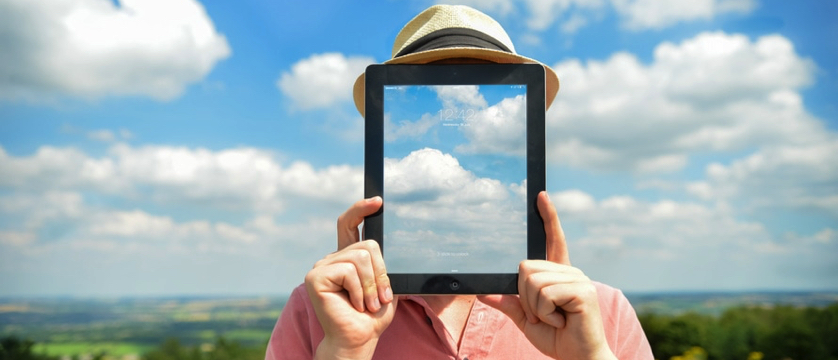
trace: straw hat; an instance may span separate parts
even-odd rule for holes
[[[559,89],[559,80],[556,74],[550,67],[532,59],[517,54],[509,37],[500,24],[485,14],[467,6],[451,5],[435,5],[419,14],[404,26],[395,39],[391,59],[384,62],[386,64],[423,64],[445,59],[459,58],[478,59],[498,63],[532,63],[541,64],[545,70],[546,92],[546,108],[550,107]],[[359,112],[364,116],[365,75],[361,74],[356,80],[353,90],[355,105]]]

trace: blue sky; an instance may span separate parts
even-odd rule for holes
[[[363,123],[351,100],[351,84],[366,65],[387,60],[397,31],[432,1],[380,1],[374,2],[310,1],[76,0],[57,4],[47,0],[0,0],[0,241],[0,296],[53,295],[104,296],[197,294],[286,294],[301,281],[314,262],[335,247],[334,223],[340,213],[363,194]],[[629,291],[838,289],[838,130],[838,54],[835,1],[702,0],[687,3],[649,0],[462,1],[495,17],[507,30],[519,53],[539,60],[557,70],[562,87],[547,117],[548,190],[557,206],[568,237],[572,262],[592,278]]]

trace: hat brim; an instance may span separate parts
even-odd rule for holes
[[[456,58],[464,58],[484,60],[496,63],[533,63],[542,65],[545,70],[545,100],[546,110],[550,107],[559,89],[559,80],[557,74],[548,66],[536,60],[512,53],[497,50],[469,47],[448,47],[438,49],[428,50],[401,56],[384,62],[384,64],[424,64],[440,60]],[[353,87],[353,96],[356,108],[363,117],[365,113],[365,76],[363,72],[356,80]]]

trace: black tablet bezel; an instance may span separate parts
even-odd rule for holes
[[[384,86],[397,85],[469,85],[514,84],[526,85],[527,93],[526,145],[527,181],[527,259],[545,259],[546,253],[545,231],[536,206],[536,199],[539,192],[545,190],[545,84],[543,67],[538,64],[424,64],[420,65],[370,65],[365,72],[365,197],[383,196]],[[394,294],[518,294],[518,273],[479,273],[414,274],[388,273]],[[383,238],[383,214],[387,199],[384,199],[384,206],[379,211],[365,219],[364,238],[376,240],[381,247],[386,264],[386,243]]]

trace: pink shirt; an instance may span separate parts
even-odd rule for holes
[[[530,343],[519,329],[505,314],[478,301],[475,302],[462,336],[461,346],[457,348],[457,341],[449,335],[441,321],[422,298],[417,296],[404,296],[400,298],[394,319],[379,340],[373,359],[455,359],[459,360],[498,359],[549,359]],[[299,286],[294,291],[282,312],[270,339],[266,353],[266,359],[311,359],[324,335],[304,286]],[[633,308],[623,294],[618,290],[600,283],[595,283],[608,344],[618,359],[654,359],[650,347]]]

